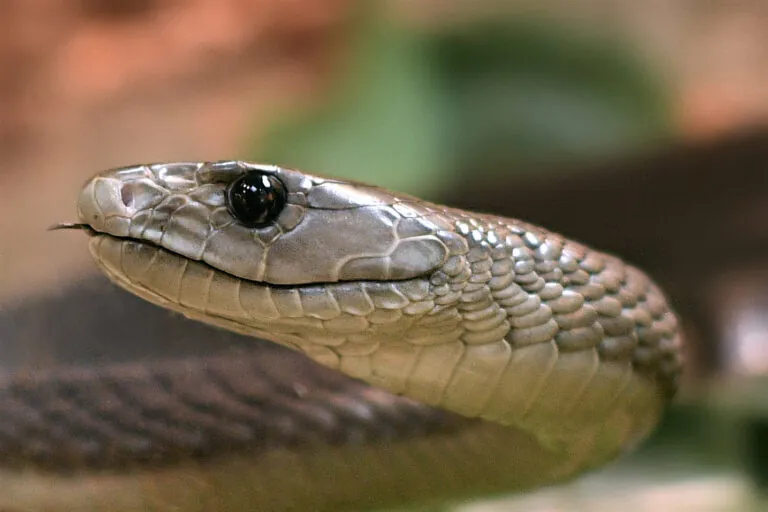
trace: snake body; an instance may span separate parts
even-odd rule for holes
[[[522,221],[457,210],[363,184],[337,180],[273,166],[229,161],[142,165],[104,171],[85,184],[78,201],[79,224],[88,228],[90,253],[109,279],[139,297],[204,323],[271,341],[307,356],[329,370],[301,361],[292,378],[303,385],[278,387],[268,363],[250,367],[245,355],[239,365],[205,363],[202,374],[217,381],[215,398],[199,399],[190,418],[244,418],[261,426],[256,430],[267,448],[223,469],[222,462],[194,470],[206,482],[225,480],[255,510],[341,510],[533,488],[568,478],[608,461],[640,442],[653,429],[676,389],[681,369],[681,341],[677,319],[660,290],[640,271],[618,259]],[[254,227],[238,219],[227,190],[246,174],[276,179],[285,189],[285,202],[272,220]],[[245,391],[227,380],[260,382]],[[136,433],[144,423],[135,422],[129,430]],[[103,380],[104,375],[92,375],[87,382]]]

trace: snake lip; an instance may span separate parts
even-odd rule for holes
[[[83,223],[76,223],[64,222],[62,223],[57,223],[47,228],[47,231],[72,230],[78,230],[86,232],[90,236],[96,235],[97,233],[90,225]]]
[[[398,279],[379,280],[374,278],[368,279],[356,279],[332,281],[299,282],[291,283],[271,283],[267,281],[259,281],[246,279],[230,273],[214,266],[202,260],[188,258],[154,242],[147,240],[128,236],[124,237],[98,231],[86,224],[67,224],[56,224],[48,230],[59,230],[74,229],[86,231],[89,236],[96,238],[107,238],[153,248],[176,257],[187,259],[212,270],[220,274],[224,274],[233,278],[250,282],[254,284],[275,289],[319,288],[346,283],[365,283],[388,282],[393,283],[404,282],[422,279],[429,279],[432,273],[427,273],[413,277]]]

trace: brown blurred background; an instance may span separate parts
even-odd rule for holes
[[[691,365],[684,397],[658,444],[663,450],[683,437],[698,439],[687,446],[706,479],[679,470],[681,487],[663,488],[650,476],[641,492],[662,492],[642,506],[680,509],[663,500],[688,499],[687,510],[731,510],[746,491],[744,474],[768,488],[768,405],[764,400],[768,367],[768,73],[768,5],[765,1],[607,0],[282,0],[7,0],[0,5],[0,314],[0,352],[20,354],[8,367],[56,364],[60,348],[35,339],[35,351],[18,351],[21,312],[43,299],[66,296],[95,273],[81,237],[45,231],[50,224],[74,219],[74,200],[82,182],[99,169],[150,161],[247,158],[366,180],[433,198],[539,222],[641,264],[664,283],[683,316],[691,343]],[[58,340],[42,327],[35,336]],[[564,490],[571,501],[581,490]],[[56,322],[55,306],[45,321]]]

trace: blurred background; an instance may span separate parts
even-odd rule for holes
[[[689,368],[682,395],[660,432],[641,451],[606,470],[562,488],[525,496],[459,506],[462,511],[529,510],[751,510],[768,491],[768,50],[768,3],[762,0],[694,2],[683,0],[282,0],[6,0],[0,4],[0,365],[7,372],[75,363],[120,361],[205,347],[205,341],[158,347],[126,325],[126,339],[143,339],[144,343],[105,342],[104,332],[140,307],[96,277],[83,237],[45,231],[51,223],[75,220],[74,201],[83,181],[100,169],[143,162],[243,158],[367,181],[445,203],[526,219],[627,258],[656,275],[682,316],[690,345]]]

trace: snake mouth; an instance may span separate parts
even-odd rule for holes
[[[327,347],[343,344],[351,351],[371,350],[378,347],[376,336],[379,331],[404,336],[416,320],[435,307],[433,291],[429,279],[421,278],[398,282],[386,281],[359,281],[286,285],[275,285],[239,278],[201,261],[190,259],[158,246],[129,238],[122,238],[96,232],[89,240],[89,250],[97,265],[112,282],[131,293],[162,307],[173,310],[189,318],[247,335],[269,340],[302,352],[321,363],[334,367],[338,366],[338,355]]]
[[[158,256],[175,259],[186,264],[192,264],[222,277],[255,286],[279,291],[322,290],[336,286],[369,284],[374,285],[396,285],[404,283],[421,282],[428,283],[433,271],[428,272],[408,278],[398,279],[341,279],[334,281],[318,281],[286,283],[273,283],[240,277],[215,266],[203,260],[190,258],[151,241],[129,237],[122,237],[98,231],[87,224],[72,224],[67,223],[54,225],[49,230],[79,230],[85,232],[91,239],[91,255],[100,267],[108,266],[103,254],[96,248],[101,244],[98,240],[107,239],[119,244],[123,249],[129,245],[134,248],[133,253],[152,251],[146,255],[146,266],[151,265]],[[124,276],[122,280],[129,279],[128,273],[121,269],[118,273]],[[110,275],[115,275],[117,268],[111,270]],[[113,266],[118,262],[112,261]]]
[[[100,234],[88,224],[84,223],[77,223],[63,222],[61,223],[57,223],[51,226],[46,230],[50,231],[71,230],[78,230],[83,231],[90,236]]]

